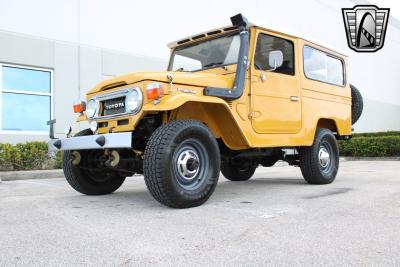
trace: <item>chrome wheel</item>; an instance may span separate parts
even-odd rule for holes
[[[321,167],[326,168],[328,165],[330,161],[330,155],[326,148],[324,147],[320,147],[319,154],[319,162],[321,166]]]
[[[321,171],[326,173],[330,171],[333,164],[332,163],[332,146],[327,142],[322,142],[320,145],[318,153],[318,160]]]
[[[194,190],[200,187],[206,179],[208,171],[209,171],[208,156],[207,152],[204,146],[198,141],[194,139],[189,139],[179,145],[174,154],[173,161],[173,170],[177,181],[180,186],[187,190]]]
[[[194,149],[189,148],[187,148],[181,152],[180,153],[177,158],[177,169],[179,173],[184,179],[189,180],[193,179],[196,175],[198,172],[200,164],[199,158],[197,154]]]

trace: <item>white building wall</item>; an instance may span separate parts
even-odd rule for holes
[[[144,56],[126,53],[108,49],[104,49],[83,45],[79,47],[79,44],[35,37],[23,34],[18,34],[0,31],[0,63],[8,63],[23,67],[43,68],[53,71],[53,118],[57,119],[55,126],[55,132],[57,136],[63,135],[65,125],[72,125],[75,131],[87,126],[85,123],[79,124],[75,122],[76,116],[73,112],[72,107],[74,102],[84,98],[85,92],[91,88],[97,83],[105,78],[128,72],[132,70],[138,70],[144,66],[149,70],[157,71],[165,69],[167,61]],[[12,132],[0,130],[0,143],[13,143],[24,142],[34,140],[48,140],[48,133],[39,134],[23,132]]]
[[[280,29],[319,41],[341,50],[349,55],[349,80],[361,90],[365,100],[365,108],[363,116],[355,126],[356,131],[400,130],[400,78],[398,74],[400,58],[398,51],[400,44],[400,22],[394,18],[390,19],[384,48],[376,53],[357,53],[348,48],[342,19],[341,8],[352,7],[357,4],[369,4],[366,0],[339,0],[335,1],[321,0],[283,0],[279,1],[259,0],[228,0],[214,1],[208,0],[187,2],[178,0],[163,1],[99,0],[0,0],[0,62],[7,62],[55,68],[55,97],[64,99],[82,96],[86,90],[105,77],[133,71],[157,70],[165,68],[169,52],[164,44],[191,34],[230,23],[229,17],[240,12],[256,23],[269,28]],[[71,103],[64,103],[55,106],[55,115],[59,121],[71,121],[71,114],[61,113],[59,105],[69,110]],[[61,132],[64,126],[58,125],[57,132]],[[80,52],[77,43],[81,44]],[[80,73],[76,72],[80,65]]]

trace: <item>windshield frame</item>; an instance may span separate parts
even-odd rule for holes
[[[236,35],[240,35],[239,29],[231,32],[222,34],[208,38],[186,44],[184,44],[180,46],[178,46],[171,50],[167,71],[175,71],[177,70],[172,70],[175,52],[183,49],[197,45],[204,42],[211,41],[217,39]],[[232,65],[237,65],[237,61],[234,63],[223,64],[211,66],[194,70],[183,70],[180,72],[197,72],[206,70],[210,69],[219,68]],[[239,52],[238,54],[238,60],[239,58]]]

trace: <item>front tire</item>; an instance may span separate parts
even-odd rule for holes
[[[339,152],[335,136],[334,136],[330,130],[326,129],[318,129],[316,133],[313,145],[310,147],[304,147],[299,150],[300,164],[301,171],[305,180],[311,184],[327,184],[331,183],[335,180],[339,166]]]
[[[145,181],[148,189],[154,198],[160,203],[173,208],[186,208],[198,206],[204,203],[212,194],[217,184],[220,170],[220,156],[218,144],[209,129],[203,124],[197,121],[191,120],[176,120],[159,127],[151,136],[146,146],[143,165]]]
[[[63,171],[66,179],[70,186],[80,193],[88,195],[98,195],[109,194],[115,191],[123,184],[125,177],[120,175],[115,171],[108,170],[104,171],[103,169],[95,170],[88,170],[77,167],[72,164],[73,158],[73,151],[64,151],[63,162]],[[81,164],[85,164],[91,158],[90,150],[86,151],[80,151],[81,157]],[[75,135],[76,136],[81,136],[92,135],[92,131],[89,129],[85,129]]]

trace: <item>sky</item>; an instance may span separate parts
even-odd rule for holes
[[[390,15],[400,21],[400,1],[398,0],[373,0],[375,1],[370,1],[371,3],[376,5],[382,8],[391,8]]]
[[[53,39],[112,49],[165,59],[170,54],[166,44],[172,41],[203,31],[230,24],[229,17],[238,13],[244,13],[250,20],[273,29],[281,29],[286,32],[293,33],[313,39],[328,42],[335,47],[343,47],[343,27],[337,33],[340,38],[331,38],[326,31],[319,28],[332,28],[337,23],[342,23],[341,12],[341,7],[353,7],[357,1],[341,0],[334,1],[328,0],[282,0],[278,1],[266,0],[248,0],[245,5],[242,0],[211,0],[193,1],[171,0],[167,1],[159,0],[149,0],[145,1],[133,0],[25,0],[0,0],[0,30],[28,34]],[[380,7],[390,7],[392,15],[400,19],[400,0],[369,0]],[[319,9],[330,10],[330,12],[314,12]]]

